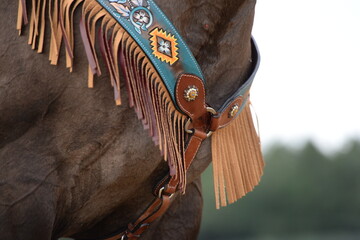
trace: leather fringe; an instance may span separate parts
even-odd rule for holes
[[[264,164],[261,152],[260,140],[254,126],[250,108],[249,100],[239,116],[230,124],[224,128],[217,130],[212,137],[212,154],[216,208],[218,209],[234,202],[244,196],[254,188],[258,184],[263,173]]]
[[[74,11],[82,4],[82,16],[80,30],[89,63],[88,87],[92,88],[94,84],[94,75],[101,75],[96,45],[100,46],[101,53],[110,76],[110,83],[113,88],[116,105],[121,105],[120,86],[120,70],[122,71],[129,98],[130,107],[134,108],[145,129],[148,129],[151,137],[160,150],[164,158],[168,162],[170,169],[170,175],[179,178],[179,189],[185,192],[186,181],[184,160],[185,156],[184,127],[187,117],[179,112],[175,107],[167,90],[161,78],[152,64],[129,34],[124,30],[100,4],[93,0],[31,0],[31,5],[28,43],[39,52],[43,52],[45,33],[45,14],[47,9],[50,24],[50,44],[49,57],[50,63],[56,65],[58,61],[62,44],[65,44],[66,56],[66,66],[71,72],[73,68],[74,49],[73,20]],[[26,0],[19,0],[17,27],[20,35],[22,26],[27,23]]]
[[[46,26],[46,14],[48,12],[50,33],[50,42],[49,59],[51,64],[56,65],[58,62],[62,43],[65,47],[66,53],[66,67],[73,71],[74,45],[74,31],[73,20],[74,12],[82,3],[82,16],[80,30],[89,63],[88,72],[88,88],[94,88],[94,75],[101,75],[101,71],[96,46],[99,45],[103,59],[110,76],[110,82],[114,92],[114,98],[117,105],[121,105],[120,84],[120,70],[123,74],[129,98],[130,107],[134,107],[138,117],[149,132],[154,142],[158,145],[164,158],[169,164],[171,175],[179,178],[180,183],[179,188],[185,193],[186,179],[184,160],[185,146],[184,126],[187,117],[177,111],[161,78],[152,64],[129,34],[117,23],[105,9],[94,0],[31,0],[30,20],[28,23],[26,4],[26,0],[19,0],[17,23],[16,27],[21,35],[22,24],[29,24],[29,30],[28,43],[40,53],[43,52]],[[212,138],[212,150],[214,170],[214,182],[217,208],[234,202],[253,189],[258,183],[262,174],[264,164],[261,156],[259,139],[254,128],[249,107],[247,104],[239,117],[231,124],[225,128],[215,132]],[[234,147],[234,142],[240,144]]]

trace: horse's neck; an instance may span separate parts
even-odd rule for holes
[[[128,198],[129,185],[138,192],[140,200],[148,190],[140,178],[145,174],[141,169],[154,169],[153,165],[161,161],[159,154],[141,129],[139,122],[130,120],[135,118],[133,112],[129,113],[125,107],[120,110],[113,108],[111,96],[106,97],[110,90],[100,80],[93,91],[86,91],[84,79],[87,68],[85,53],[82,48],[75,49],[75,60],[76,66],[73,74],[66,73],[62,65],[56,68],[48,66],[46,56],[36,56],[25,43],[24,38],[17,39],[15,30],[17,6],[18,1],[6,1],[0,7],[0,19],[8,24],[0,24],[1,40],[5,43],[0,45],[0,66],[7,66],[6,74],[2,74],[0,81],[10,79],[12,86],[4,84],[5,88],[0,88],[0,96],[16,96],[20,106],[13,106],[16,101],[2,102],[3,109],[10,108],[6,116],[20,112],[25,113],[21,107],[25,106],[27,111],[34,112],[34,119],[30,119],[29,127],[33,127],[33,132],[42,127],[55,143],[51,141],[46,143],[51,151],[58,149],[68,158],[76,155],[80,160],[77,167],[73,158],[67,162],[63,170],[59,169],[59,176],[66,173],[71,177],[61,177],[62,185],[71,187],[72,175],[77,177],[72,178],[86,187],[87,191],[73,193],[74,189],[69,189],[73,195],[72,209],[82,207],[86,199],[90,199],[86,205],[89,210],[80,211],[73,215],[79,226],[75,225],[73,232],[86,227],[87,223],[95,223],[98,210],[112,212],[113,205],[109,206],[108,191],[119,192],[115,200],[111,202],[114,206]],[[205,0],[201,1],[155,0],[174,23],[197,59],[206,77],[208,94],[208,102],[216,108],[245,80],[250,62],[250,38],[255,0]],[[125,170],[137,177],[135,180],[127,179],[119,183],[114,183],[120,175],[125,176]],[[110,144],[112,150],[106,155],[99,151],[97,156],[93,150]],[[79,166],[88,166],[101,176],[97,176],[90,171],[80,174],[76,172]],[[40,115],[43,122],[49,122],[49,129],[44,125],[32,125]],[[207,164],[209,159],[201,161],[197,158],[194,162],[197,166]],[[9,126],[16,127],[15,118],[8,118]],[[136,206],[129,206],[128,212],[142,211]],[[143,166],[132,162],[140,159],[151,159],[151,161],[142,161]],[[117,134],[128,141],[110,143],[118,138]],[[35,138],[29,132],[26,138],[31,143]],[[17,73],[31,70],[31,77]],[[96,198],[88,197],[97,191],[102,193]],[[131,142],[140,141],[137,145],[138,149],[131,151],[134,147]],[[77,44],[81,43],[79,34],[75,34]],[[13,136],[15,132],[8,128],[9,136]],[[38,103],[38,99],[44,99],[44,106]],[[31,61],[19,61],[18,58],[31,59]],[[12,151],[23,151],[14,146]],[[59,105],[50,106],[54,101]],[[76,134],[81,132],[81,140]],[[93,158],[86,157],[90,152]],[[49,106],[52,111],[47,115]],[[137,191],[142,186],[144,191]],[[77,11],[77,19],[81,13]],[[39,87],[40,83],[47,87]],[[126,125],[126,129],[118,130]],[[28,118],[33,115],[26,113]],[[96,170],[103,169],[101,173]],[[57,126],[55,130],[52,126]]]

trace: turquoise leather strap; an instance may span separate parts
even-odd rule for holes
[[[162,78],[171,96],[174,103],[176,103],[174,94],[177,76],[182,73],[192,74],[197,76],[204,80],[203,74],[197,62],[189,49],[175,28],[166,16],[152,0],[97,0],[97,2],[103,6],[132,37],[151,61]]]

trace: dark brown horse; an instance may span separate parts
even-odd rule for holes
[[[96,80],[94,89],[88,89],[86,83],[87,61],[78,30],[75,30],[75,55],[74,70],[71,74],[63,68],[65,56],[60,56],[59,66],[50,66],[47,54],[37,54],[26,44],[28,28],[23,28],[22,37],[15,31],[18,1],[4,0],[0,6],[0,213],[0,239],[8,240],[19,239],[47,240],[67,236],[81,238],[97,238],[118,230],[136,218],[152,200],[151,188],[169,169],[133,111],[128,107],[126,91],[122,92],[123,104],[119,107],[114,105],[111,90],[108,83],[108,76],[104,74]],[[248,76],[251,62],[251,50],[250,39],[254,14],[255,0],[197,0],[155,0],[178,29],[198,61],[207,79],[208,103],[218,108]],[[186,195],[178,194],[166,214],[154,223],[141,239],[196,239],[200,225],[202,204],[200,175],[210,162],[210,141],[206,139],[189,171]],[[77,10],[75,14],[75,26],[78,26],[81,12]],[[49,33],[47,33],[44,53],[49,49]]]

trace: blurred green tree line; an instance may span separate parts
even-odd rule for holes
[[[204,174],[202,180],[203,187],[204,207],[200,240],[271,239],[299,239],[303,240],[318,239],[360,239],[360,142],[355,140],[350,142],[340,150],[330,155],[324,154],[311,142],[306,143],[302,148],[296,149],[280,144],[276,144],[268,149],[265,153],[265,172],[260,184],[249,194],[236,203],[217,211],[215,207],[212,178],[212,171],[210,167]]]

